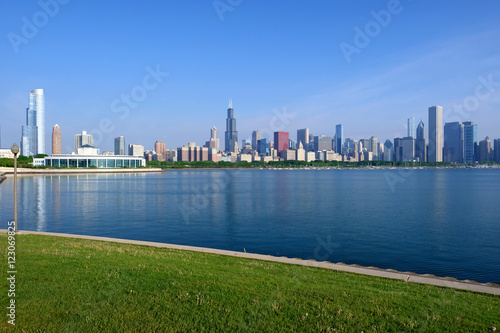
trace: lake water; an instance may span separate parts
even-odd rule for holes
[[[489,169],[363,170],[183,170],[151,174],[19,176],[19,226],[21,230],[31,230],[102,236],[180,244],[308,259],[325,260],[438,275],[500,284],[500,170]],[[6,228],[13,215],[13,182],[11,177],[0,186],[0,219]]]

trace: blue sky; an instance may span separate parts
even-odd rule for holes
[[[152,150],[155,140],[164,140],[170,149],[193,141],[201,145],[208,140],[211,126],[216,126],[223,143],[227,102],[232,98],[240,139],[250,138],[253,130],[269,133],[275,130],[286,130],[295,138],[297,129],[307,127],[313,135],[334,135],[336,124],[344,124],[344,137],[365,138],[375,135],[380,141],[406,135],[406,119],[411,116],[427,125],[427,107],[441,104],[444,108],[444,121],[473,121],[478,124],[479,138],[500,138],[500,1],[317,1],[213,0],[201,1],[112,1],[43,0],[38,1],[2,1],[0,5],[0,61],[2,65],[0,85],[0,119],[2,146],[7,148],[14,142],[19,142],[30,90],[44,88],[46,99],[46,146],[50,147],[52,126],[57,123],[62,128],[63,152],[72,152],[75,134],[85,130],[94,134],[96,146],[104,150],[113,150],[113,137],[124,135],[127,143],[139,143]],[[129,106],[121,98],[129,95]],[[156,78],[149,73],[157,71]]]

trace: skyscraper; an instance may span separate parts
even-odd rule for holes
[[[252,132],[252,149],[257,150],[258,148],[258,142],[260,139],[260,132],[257,130]]]
[[[477,124],[475,124],[471,121],[463,122],[464,128],[464,163],[475,163],[477,159]]]
[[[420,162],[426,162],[427,160],[427,152],[426,139],[425,126],[422,120],[421,120],[417,127],[416,132],[415,153],[415,158]]]
[[[56,124],[53,128],[52,137],[52,154],[55,155],[62,154],[61,149],[62,144],[61,143],[61,134],[59,125]]]
[[[227,111],[226,127],[225,138],[225,151],[228,153],[233,152],[237,152],[238,133],[236,129],[236,120],[234,117],[234,111],[232,107],[232,101],[229,102],[229,107]]]
[[[444,143],[443,158],[445,162],[458,163],[462,163],[464,159],[464,125],[457,122],[452,122],[450,123],[445,123],[444,128]]]
[[[45,154],[45,98],[43,93],[43,89],[36,89],[31,91],[29,98],[29,106],[26,111],[27,115],[26,125],[22,127],[21,154],[26,156],[40,154]]]
[[[377,160],[378,158],[378,145],[377,143],[378,139],[376,136],[372,136],[370,139],[370,141],[369,148],[366,149],[370,152],[372,152],[373,160]]]
[[[315,136],[314,139],[314,151],[316,152],[325,150],[327,151],[331,151],[333,147],[332,146],[332,137],[323,135],[319,135],[321,136]]]
[[[309,129],[307,128],[303,129],[301,129],[297,130],[297,145],[300,145],[301,142],[305,150],[309,150],[310,137],[309,136]]]
[[[337,124],[339,125],[336,125],[335,144],[335,152],[339,154],[342,154],[342,149],[344,142],[343,130],[343,126],[341,124]]]
[[[217,129],[214,125],[211,129],[210,140],[205,143],[205,147],[210,148],[216,149],[217,153],[220,149],[220,142],[218,137],[217,136]]]
[[[415,158],[415,139],[412,137],[404,137],[402,140],[402,149],[401,160],[404,161],[413,161]]]
[[[494,142],[494,160],[498,163],[500,163],[500,139],[495,139]]]
[[[277,151],[278,155],[281,151],[288,149],[289,149],[289,132],[285,132],[279,131],[278,132],[274,132],[274,147]]]
[[[491,142],[489,137],[488,136],[485,138],[486,139],[479,142],[479,152],[478,156],[479,156],[478,160],[479,162],[490,161],[491,146]]]
[[[428,158],[428,162],[442,162],[443,160],[442,156],[443,142],[443,108],[440,106],[433,106],[428,108],[429,114],[429,135]]]
[[[409,117],[407,121],[407,137],[411,137],[415,139],[416,138],[415,133],[414,117]]]
[[[389,139],[387,139],[384,144],[384,156],[383,160],[386,161],[393,161],[394,159],[394,147],[392,143]]]
[[[126,155],[126,152],[125,139],[123,136],[119,136],[114,139],[114,154],[117,155]]]
[[[82,131],[82,133],[80,134],[76,134],[75,137],[75,152],[77,152],[79,147],[80,148],[83,147],[85,145],[93,146],[93,139],[92,135],[88,134],[87,133],[86,131]]]
[[[269,143],[268,139],[264,138],[265,139],[260,139],[258,142],[258,152],[260,156],[269,156]]]

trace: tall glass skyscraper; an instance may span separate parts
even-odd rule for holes
[[[232,152],[237,152],[236,150],[238,139],[238,133],[236,129],[236,120],[234,117],[234,111],[232,107],[232,101],[229,102],[229,107],[227,111],[226,127],[225,136],[225,151],[229,153]]]
[[[425,126],[422,120],[421,120],[417,127],[416,132],[415,153],[415,157],[418,158],[419,162],[426,162],[427,160],[427,152],[426,139]]]
[[[464,129],[464,163],[474,163],[477,159],[477,124],[475,124],[471,121],[463,122]]]
[[[27,156],[45,153],[45,98],[43,93],[43,89],[36,89],[31,91],[29,98],[29,106],[26,110],[26,125],[22,126],[21,154]]]
[[[407,137],[412,137],[412,138],[416,139],[415,132],[414,117],[409,117],[407,121]]]
[[[344,141],[343,131],[343,127],[341,124],[337,124],[339,125],[336,125],[335,145],[335,152],[339,154],[342,154],[342,149]]]
[[[464,147],[464,125],[457,122],[451,122],[449,123],[445,123],[444,128],[444,149],[443,158],[445,162],[459,163],[463,163]]]

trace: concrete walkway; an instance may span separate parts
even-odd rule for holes
[[[444,278],[437,277],[433,275],[422,275],[414,273],[380,269],[375,267],[364,267],[357,265],[347,265],[342,263],[320,262],[313,260],[304,260],[296,258],[278,257],[273,256],[223,250],[199,247],[187,246],[163,243],[131,240],[103,237],[77,235],[57,233],[26,231],[20,231],[19,234],[30,234],[93,240],[156,247],[192,251],[259,260],[284,263],[312,267],[317,267],[334,270],[400,280],[407,282],[419,283],[466,290],[497,295],[500,295],[500,286],[492,283],[483,284],[474,281],[464,280],[463,281],[448,277]],[[6,230],[1,231],[6,232]]]
[[[114,169],[101,168],[99,169],[87,168],[51,169],[39,169],[21,168],[17,168],[18,175],[41,175],[64,174],[91,174],[114,173],[142,173],[159,172],[163,172],[164,170],[160,168],[120,168]],[[0,167],[0,174],[11,175],[15,174],[13,168]]]

